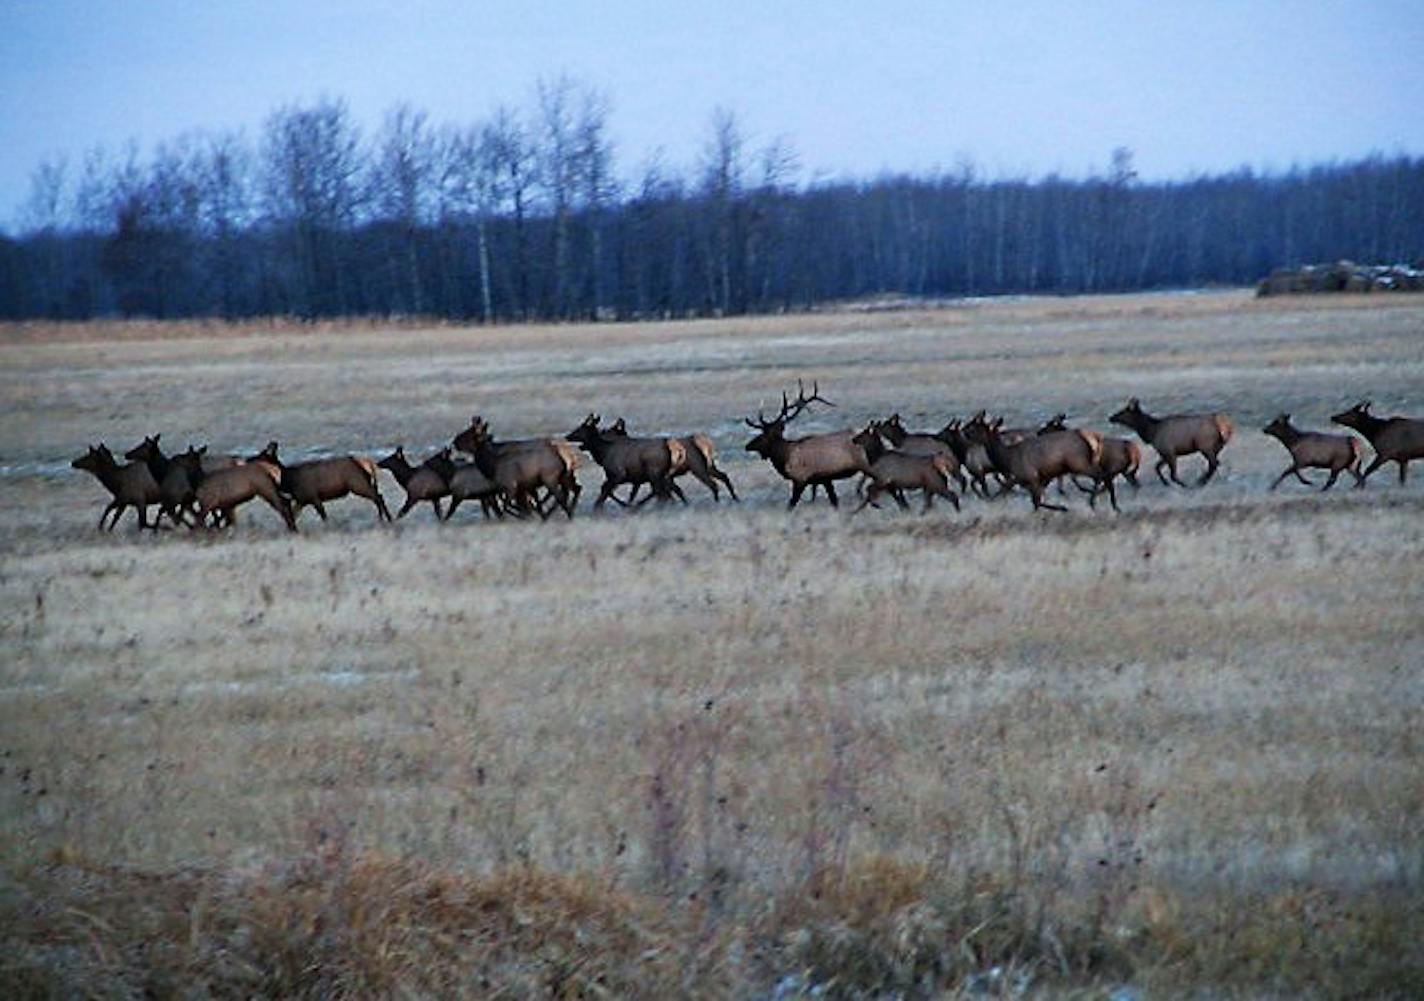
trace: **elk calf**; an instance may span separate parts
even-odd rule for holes
[[[905,490],[921,490],[924,498],[922,513],[930,511],[934,495],[949,499],[956,511],[960,510],[959,496],[949,487],[953,457],[940,453],[919,455],[888,449],[878,430],[871,426],[855,436],[853,440],[864,448],[869,462],[866,475],[871,482],[857,512],[869,505],[877,505],[878,498],[888,492],[902,509],[907,509],[908,505],[903,496]]]
[[[1109,417],[1110,422],[1128,427],[1159,453],[1155,470],[1164,484],[1168,482],[1164,467],[1170,471],[1170,479],[1179,485],[1186,486],[1177,474],[1177,460],[1182,456],[1200,452],[1207,461],[1207,469],[1198,481],[1198,486],[1206,484],[1219,468],[1218,454],[1233,437],[1234,426],[1230,418],[1222,413],[1154,417],[1143,410],[1138,399],[1134,396],[1125,407]]]
[[[1006,444],[1000,432],[1001,418],[990,423],[980,414],[966,428],[966,434],[983,443],[999,471],[1029,492],[1035,509],[1066,511],[1066,507],[1047,502],[1044,498],[1045,487],[1063,475],[1084,476],[1097,482],[1102,451],[1102,436],[1090,431],[1065,431],[1026,437],[1013,444]]]
[[[1370,413],[1371,402],[1366,400],[1331,418],[1332,422],[1345,426],[1364,434],[1377,454],[1362,474],[1356,486],[1363,486],[1365,479],[1386,462],[1393,461],[1398,463],[1400,484],[1406,483],[1408,462],[1414,459],[1424,458],[1424,420],[1401,417],[1382,418]]]
[[[445,462],[450,462],[450,448],[445,448],[428,459],[420,466],[411,465],[404,454],[403,446],[398,446],[392,453],[379,461],[376,466],[389,471],[406,493],[406,501],[395,517],[403,518],[419,503],[430,502],[438,521],[446,517],[439,502],[451,493],[447,476],[442,474],[438,467]]]
[[[627,436],[625,427],[622,434],[602,432],[599,427],[599,415],[589,414],[581,424],[566,435],[564,440],[576,443],[591,455],[603,470],[606,477],[594,505],[596,511],[609,497],[624,507],[631,503],[641,485],[650,485],[654,495],[664,499],[675,496],[685,502],[685,497],[672,479],[675,466],[686,464],[686,448],[680,440],[659,437],[637,438]],[[625,484],[632,485],[628,501],[618,498],[613,491]]]
[[[1363,484],[1364,478],[1360,471],[1363,456],[1361,443],[1354,436],[1301,431],[1292,425],[1289,414],[1282,413],[1261,430],[1266,434],[1279,440],[1289,451],[1293,462],[1273,482],[1270,489],[1275,490],[1287,476],[1293,475],[1306,486],[1314,486],[1300,471],[1305,468],[1321,468],[1331,470],[1322,492],[1331,488],[1342,471],[1350,470],[1358,486]]]
[[[1101,435],[1102,453],[1099,462],[1099,480],[1090,494],[1090,506],[1095,508],[1098,493],[1107,491],[1113,511],[1120,511],[1116,498],[1114,480],[1121,475],[1136,491],[1140,486],[1136,476],[1143,456],[1140,446],[1129,439],[1113,436]],[[1066,414],[1058,414],[1040,428],[1039,434],[1073,430],[1066,425]]]

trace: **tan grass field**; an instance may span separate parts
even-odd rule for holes
[[[1403,296],[1261,301],[1238,292],[979,302],[941,309],[660,324],[501,328],[90,325],[0,328],[0,985],[6,995],[707,996],[1101,996],[1126,984],[1143,996],[1411,996],[1424,984],[1424,468],[1401,488],[1390,466],[1361,491],[1265,490],[1287,459],[1258,429],[1281,409],[1311,428],[1364,395],[1382,412],[1424,415],[1424,302]],[[127,448],[148,433],[243,452],[278,438],[285,456],[434,449],[480,411],[501,436],[564,433],[590,411],[626,417],[633,431],[711,431],[744,503],[718,505],[689,479],[690,507],[525,524],[484,524],[473,511],[437,526],[427,509],[387,528],[365,502],[338,501],[326,526],[308,512],[296,537],[257,507],[227,536],[95,532],[103,490],[66,464],[93,440]],[[984,406],[1025,424],[1061,411],[1095,428],[1131,394],[1153,411],[1223,409],[1238,425],[1218,479],[1204,489],[1123,490],[1123,513],[1032,514],[1024,497],[918,514],[783,507],[788,487],[743,448],[745,417],[800,377],[839,404],[802,419],[809,431],[897,411],[923,428]],[[600,475],[583,469],[586,505]]]

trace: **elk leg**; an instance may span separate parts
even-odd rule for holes
[[[1293,473],[1299,474],[1295,466],[1293,465],[1284,470],[1275,480],[1269,489],[1271,491],[1275,491],[1285,479]]]
[[[1198,487],[1203,486],[1213,478],[1219,466],[1219,461],[1214,453],[1203,453],[1207,461],[1208,465],[1207,469],[1197,482]]]
[[[1158,461],[1154,468],[1163,485],[1170,485],[1168,478],[1163,472],[1163,468],[1169,465],[1168,460],[1164,457],[1158,459]],[[1175,470],[1173,470],[1173,475],[1175,479]]]
[[[399,519],[404,518],[420,499],[408,494],[405,503],[403,504],[396,517]]]
[[[832,507],[838,509],[839,504],[837,495],[831,480],[826,480],[823,485],[826,491],[828,499]]]
[[[1342,470],[1341,468],[1333,468],[1324,486],[1322,487],[1321,492],[1327,491],[1333,486]]]
[[[1134,469],[1123,472],[1123,476],[1130,484],[1134,490],[1140,489],[1140,484],[1137,478],[1137,471]]]
[[[117,500],[111,500],[102,511],[98,524],[97,529],[103,532],[105,521],[118,504]]]
[[[1375,458],[1359,477],[1356,487],[1363,487],[1365,482],[1371,474],[1383,464],[1387,460],[1382,456],[1377,454]]]
[[[794,509],[799,501],[806,486],[805,481],[793,481],[792,486],[792,490],[787,507],[788,510]]]
[[[1062,512],[1067,512],[1067,508],[1061,505],[1054,504],[1049,502],[1044,499],[1044,487],[1036,482],[1034,483],[1025,484],[1029,490],[1033,501],[1034,509],[1044,509]]]
[[[437,521],[443,520],[443,514],[440,502],[440,498],[431,498],[430,502],[434,510]]]
[[[1102,483],[1100,490],[1096,490],[1090,494],[1090,506],[1095,507],[1096,498],[1101,490],[1105,490],[1108,494],[1112,510],[1116,513],[1120,513],[1120,509],[1118,505],[1114,486],[1111,476]]]
[[[1185,482],[1181,480],[1178,474],[1176,458],[1175,456],[1169,459],[1164,457],[1163,461],[1166,462],[1170,470],[1171,478],[1172,482],[1184,487],[1188,486]]]
[[[328,519],[323,503],[318,499],[318,500],[313,501],[311,505],[318,514],[321,520],[325,523]],[[295,504],[294,506],[294,518],[296,513]]]
[[[452,495],[450,503],[445,512],[443,520],[448,522],[455,511],[462,501],[461,497]]]
[[[736,493],[731,480],[724,472],[719,469],[713,467],[709,469],[710,474],[725,485],[733,502],[740,502]]]
[[[675,496],[680,501],[685,505],[688,503],[684,493],[673,479],[669,479],[667,482],[671,495]]]
[[[1407,477],[1407,463],[1409,460],[1401,458],[1402,459],[1397,460],[1399,467],[1399,482],[1402,486],[1406,483]]]

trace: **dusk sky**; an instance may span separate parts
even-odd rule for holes
[[[64,155],[74,171],[87,148],[137,141],[142,149],[190,130],[242,128],[255,140],[267,115],[282,104],[341,97],[369,135],[392,104],[407,100],[440,122],[472,123],[501,103],[531,107],[536,81],[565,74],[608,95],[618,165],[629,174],[659,147],[670,164],[690,165],[700,150],[714,106],[732,109],[757,145],[783,134],[799,154],[804,178],[953,169],[967,158],[988,175],[1104,170],[1114,146],[1133,148],[1142,177],[1169,178],[1245,165],[1265,170],[1380,153],[1424,153],[1424,9],[1418,0],[1387,2],[1008,3],[780,2],[734,0],[697,4],[612,0],[595,3],[460,2],[101,2],[0,0],[0,225],[13,226],[40,160]]]

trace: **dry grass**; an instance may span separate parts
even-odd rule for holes
[[[1364,492],[1264,494],[1285,453],[1253,429],[1284,408],[1308,424],[1366,392],[1388,411],[1424,401],[1424,307],[1257,301],[1229,294],[976,305],[932,313],[628,327],[407,331],[5,346],[0,613],[1,978],[15,995],[176,993],[748,996],[820,985],[839,995],[1092,991],[1123,982],[1166,993],[1408,995],[1424,977],[1424,796],[1418,738],[1424,493],[1377,480]],[[96,485],[56,467],[93,437],[123,444],[155,429],[236,449],[279,435],[294,451],[434,445],[479,408],[511,433],[561,430],[595,407],[645,427],[713,429],[748,503],[533,525],[374,526],[368,505],[333,507],[333,523],[291,539],[261,510],[228,538],[98,536]],[[1121,515],[1031,516],[1020,501],[925,517],[779,510],[786,488],[736,452],[735,420],[797,375],[815,376],[841,407],[815,418],[823,427],[896,406],[920,424],[982,403],[1024,419],[1064,409],[1093,424],[1131,391],[1164,406],[1225,407],[1242,426],[1219,483],[1191,494],[1147,485]]]

